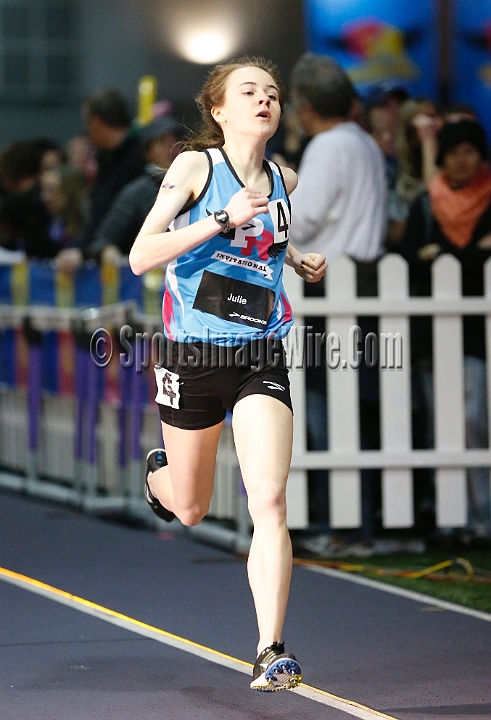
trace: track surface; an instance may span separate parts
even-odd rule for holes
[[[263,694],[249,690],[247,676],[146,638],[0,581],[0,719],[5,720],[161,720],[215,719],[349,720],[349,714],[291,693]],[[306,683],[402,720],[469,720],[491,716],[491,623],[433,607],[368,587],[295,568],[285,632],[286,644],[301,659]],[[234,657],[252,662],[255,654],[256,630],[253,607],[247,582],[245,564],[222,551],[194,543],[180,535],[160,534],[113,524],[44,503],[0,491],[0,566],[43,582]]]

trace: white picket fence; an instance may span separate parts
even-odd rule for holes
[[[400,333],[402,337],[402,369],[380,369],[380,450],[360,450],[358,372],[347,363],[347,369],[327,370],[327,410],[329,434],[328,451],[307,451],[305,364],[294,362],[289,372],[295,416],[293,456],[288,486],[288,524],[291,529],[307,528],[309,524],[307,473],[309,469],[329,469],[328,486],[331,528],[356,528],[361,526],[361,468],[379,468],[382,474],[382,523],[384,528],[409,528],[414,525],[413,468],[435,468],[436,520],[438,527],[461,527],[467,525],[467,499],[466,468],[491,468],[491,449],[465,449],[465,438],[462,315],[485,315],[487,359],[491,358],[491,260],[485,267],[485,297],[461,297],[460,263],[452,256],[442,256],[433,265],[433,296],[426,298],[409,296],[408,266],[398,255],[386,255],[378,264],[379,297],[356,297],[356,266],[350,259],[340,258],[328,269],[326,297],[303,298],[303,280],[285,267],[284,282],[295,316],[295,326],[285,344],[291,342],[304,326],[304,317],[320,316],[326,319],[327,332],[339,335],[342,359],[348,358],[347,339],[359,316],[379,316],[379,335]],[[411,382],[409,318],[416,315],[433,316],[435,450],[413,450],[411,434]],[[74,427],[74,407],[72,398],[47,398],[43,402],[39,467],[43,475],[71,487],[74,481],[74,469],[67,459],[72,451]],[[238,530],[223,540],[244,550],[249,539],[249,521],[234,449],[231,427],[225,426],[217,460],[216,484],[210,510],[211,516],[235,520]],[[25,391],[16,389],[0,391],[0,465],[25,472],[27,417]],[[98,463],[99,484],[113,500],[129,487],[129,481],[118,474],[115,460],[118,437],[116,409],[102,404],[99,410],[98,445]],[[145,409],[141,441],[142,455],[158,441],[159,425],[156,407]],[[491,362],[487,362],[487,394],[488,428],[491,428]],[[139,320],[149,332],[161,329],[159,318],[140,316]],[[23,488],[22,482],[0,473],[0,485]],[[43,480],[30,487],[32,492],[52,493],[51,485]],[[61,498],[58,486],[54,485],[55,497]]]
[[[358,386],[357,369],[327,370],[327,404],[329,437],[328,452],[307,451],[306,424],[305,368],[295,366],[290,372],[295,421],[293,457],[288,488],[288,518],[290,528],[305,528],[308,524],[307,469],[329,468],[330,525],[334,528],[355,528],[361,526],[361,468],[380,468],[382,473],[382,523],[384,528],[408,528],[414,525],[412,468],[435,468],[436,517],[437,527],[461,527],[467,524],[466,468],[475,467],[491,468],[491,449],[465,449],[462,316],[476,314],[486,316],[486,357],[491,359],[491,260],[485,266],[485,297],[461,297],[461,264],[451,255],[441,256],[433,265],[433,297],[409,297],[408,267],[402,256],[386,255],[378,264],[379,298],[360,298],[356,296],[356,266],[349,258],[339,258],[328,270],[326,298],[303,298],[302,280],[286,269],[284,276],[285,286],[294,311],[296,327],[304,326],[304,316],[326,316],[328,333],[337,333],[343,345],[359,315],[379,316],[379,333],[401,333],[403,340],[402,369],[380,369],[380,394],[381,450],[360,450]],[[411,380],[409,318],[415,315],[433,315],[435,450],[412,450],[411,425]],[[487,395],[488,419],[491,406],[491,363],[487,362]]]

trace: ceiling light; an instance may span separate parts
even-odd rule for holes
[[[229,57],[235,51],[237,43],[236,37],[231,33],[223,29],[204,29],[185,29],[181,30],[179,40],[176,39],[177,49],[184,58],[193,62],[201,64],[213,64],[221,61]]]

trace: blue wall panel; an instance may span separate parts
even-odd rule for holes
[[[357,86],[362,91],[375,84],[390,81],[402,84],[414,93],[436,98],[438,82],[438,53],[436,3],[429,0],[413,0],[407,3],[397,2],[393,0],[305,0],[307,40],[308,49],[316,53],[330,55],[346,69]]]

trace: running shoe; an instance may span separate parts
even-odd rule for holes
[[[167,465],[167,459],[165,450],[160,448],[149,451],[146,460],[147,469],[145,483],[145,497],[153,512],[160,518],[170,523],[175,517],[174,513],[166,509],[152,493],[148,483],[148,478],[149,474]]]
[[[263,650],[258,656],[255,663],[253,671],[253,679],[250,685],[252,689],[265,692],[273,692],[286,689],[291,689],[295,687],[301,682],[302,676],[301,668],[294,655],[285,653],[283,643],[275,642]]]

